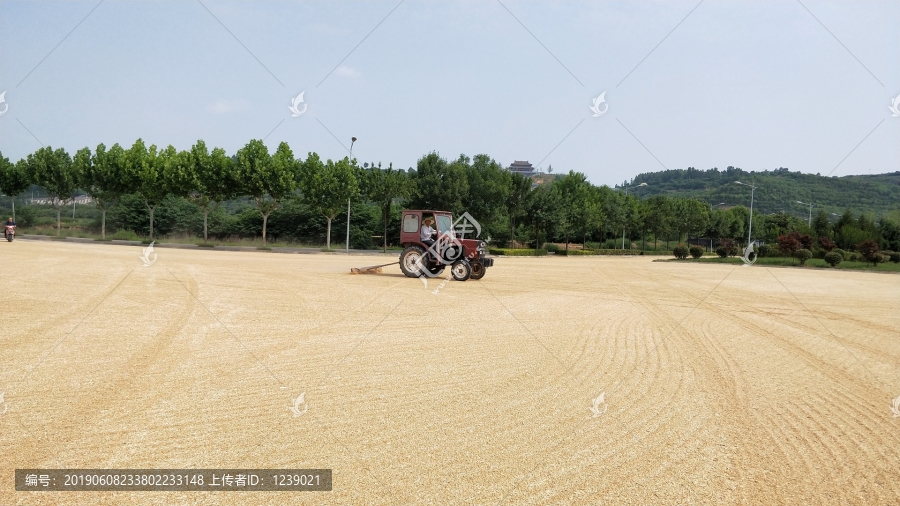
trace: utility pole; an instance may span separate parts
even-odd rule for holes
[[[749,184],[743,183],[739,181],[734,182],[737,184],[751,187],[751,197],[750,216],[749,220],[748,241],[748,247],[751,243],[752,223],[753,201],[755,189],[757,189],[757,187]]]
[[[814,204],[797,201],[798,204],[806,205],[809,206],[809,210],[808,225],[811,229],[811,212],[813,205]]]

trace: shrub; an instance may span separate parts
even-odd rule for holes
[[[737,244],[734,240],[730,239],[724,239],[720,241],[720,245],[725,251],[727,256],[734,256],[738,254],[739,250]]]
[[[804,265],[806,261],[812,258],[812,254],[810,250],[803,248],[804,249],[799,249],[794,253],[794,257],[800,262],[800,265]]]
[[[849,254],[849,260],[852,261],[858,262],[863,260],[862,254],[855,252]]]
[[[686,259],[689,253],[688,248],[683,244],[679,244],[673,249],[673,253],[676,258],[682,260]]]
[[[833,250],[830,252],[840,254],[842,258],[842,260],[848,260],[849,258],[849,253],[841,249],[837,248]]]
[[[723,246],[718,246],[715,251],[717,255],[721,258],[724,258],[728,256],[728,252],[727,251]]]
[[[769,245],[765,244],[761,244],[757,246],[757,257],[766,257],[772,254],[772,249]]]
[[[697,246],[694,246],[690,247],[689,252],[691,256],[692,257],[696,259],[702,257],[704,253],[704,249],[701,247]]]
[[[547,243],[543,246],[548,252],[552,252],[554,253],[558,252],[561,248],[555,244],[551,243]]]
[[[830,266],[834,267],[839,264],[843,261],[843,257],[839,253],[832,251],[833,252],[826,253],[824,257],[825,262],[829,264]]]
[[[621,256],[632,255],[640,255],[645,254],[642,252],[635,253],[635,250],[611,249],[571,249],[569,250],[561,249],[555,254],[563,256],[603,255]],[[529,252],[534,250],[525,250]]]
[[[493,255],[516,256],[546,256],[548,252],[546,249],[524,249],[502,248],[489,248],[489,253]]]
[[[633,250],[613,249],[597,249],[593,250],[589,250],[591,254],[598,255],[609,255],[618,256],[635,255],[635,252]]]
[[[20,206],[16,213],[16,222],[19,227],[26,228],[33,226],[36,220],[36,211],[34,206]]]
[[[889,257],[889,260],[893,263],[900,263],[900,253],[891,253]]]
[[[830,252],[834,250],[837,246],[837,245],[827,237],[821,235],[818,240],[820,245],[826,252]]]
[[[855,246],[860,255],[868,262],[876,265],[881,260],[881,256],[879,252],[879,248],[876,242],[872,240],[865,240]]]
[[[597,255],[596,250],[574,249],[564,250],[566,249],[558,249],[554,254],[565,256],[593,255]]]
[[[777,237],[778,247],[782,254],[793,257],[795,254],[801,247],[799,240],[792,234],[784,234]]]

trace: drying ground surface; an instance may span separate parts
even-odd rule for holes
[[[897,504],[900,500],[900,418],[892,416],[891,403],[900,393],[900,276],[889,274],[660,262],[639,258],[500,258],[482,281],[429,283],[403,277],[395,265],[378,275],[349,275],[350,267],[384,262],[386,257],[219,252],[157,248],[158,261],[143,268],[138,247],[19,241],[0,244],[2,325],[0,336],[0,504],[654,504]],[[15,492],[13,478],[15,468],[333,468],[332,492]],[[304,414],[294,417],[291,401],[305,392]]]

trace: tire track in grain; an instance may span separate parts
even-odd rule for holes
[[[135,402],[129,396],[137,392],[143,392],[142,383],[149,368],[161,365],[171,367],[172,363],[162,360],[164,352],[187,323],[196,306],[186,293],[174,306],[174,310],[166,313],[169,317],[158,332],[136,348],[121,365],[107,372],[96,387],[82,394],[68,397],[61,402],[55,403],[53,421],[41,423],[45,438],[39,439],[33,436],[22,442],[21,446],[29,448],[27,455],[23,455],[21,461],[35,467],[50,462],[54,455],[79,455],[84,453],[83,441],[70,441],[65,436],[72,433],[79,433],[78,427],[97,427],[103,420],[104,409],[112,409],[116,406]],[[132,281],[129,286],[122,286],[123,290],[136,287],[137,281]],[[100,313],[112,311],[114,307],[109,307]],[[101,319],[105,315],[97,314]],[[126,319],[123,324],[130,324]],[[107,443],[100,443],[101,448]],[[67,453],[63,448],[70,448]],[[45,396],[41,401],[46,402]]]

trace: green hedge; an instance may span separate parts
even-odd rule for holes
[[[591,249],[587,250],[581,249],[571,249],[567,251],[561,248],[556,254],[566,256],[593,255],[639,255],[642,253],[638,250],[616,249]]]
[[[588,255],[596,255],[595,250],[575,249],[571,249],[567,250],[563,249],[556,250],[557,255],[569,256]]]
[[[493,255],[514,256],[546,256],[549,252],[545,249],[524,249],[502,248],[489,248],[489,253]]]

